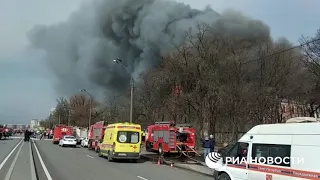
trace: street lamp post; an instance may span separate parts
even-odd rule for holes
[[[127,64],[126,66],[121,59],[117,57],[117,58],[113,60],[115,63],[120,64],[125,67],[127,71],[130,75],[130,123],[132,123],[133,119],[133,104],[134,88],[134,81],[132,76],[131,73],[130,74],[127,68]]]
[[[89,115],[88,126],[89,130],[90,128],[91,123],[92,111],[92,95],[85,89],[80,89],[81,92],[83,92],[87,93],[90,99]]]

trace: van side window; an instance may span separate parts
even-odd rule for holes
[[[270,165],[274,165],[281,166],[290,167],[291,147],[291,145],[270,144],[253,144],[252,151],[252,159],[255,160],[261,157],[262,158],[267,159],[268,157],[272,157],[274,161],[276,157],[278,159],[279,159],[280,162],[275,162],[272,164],[268,164]],[[264,163],[267,164],[268,162]],[[261,159],[260,163],[262,161]],[[281,162],[280,160],[281,158]]]
[[[230,158],[238,161],[233,162],[227,162],[230,163],[235,163],[243,161],[247,158],[247,153],[249,145],[248,143],[241,142],[237,142],[230,150],[227,154],[227,157],[231,157]]]

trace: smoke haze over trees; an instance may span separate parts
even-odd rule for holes
[[[186,33],[191,27],[195,33],[197,24],[206,23],[215,27],[214,31],[239,38],[264,39],[269,38],[269,28],[260,21],[252,20],[235,12],[227,12],[223,14],[219,14],[210,8],[208,8],[202,11],[193,9],[184,4],[171,1],[155,0],[100,0],[86,3],[65,22],[48,26],[37,26],[29,32],[29,37],[30,41],[34,47],[42,49],[46,51],[46,60],[49,66],[53,71],[58,79],[56,86],[58,92],[62,94],[71,95],[79,89],[85,87],[96,93],[119,92],[127,87],[129,79],[129,74],[120,66],[115,65],[112,60],[119,56],[128,66],[129,71],[137,78],[141,72],[152,67],[159,65],[161,56],[173,50],[187,40]]]
[[[290,49],[293,45],[285,39],[273,40],[270,36],[270,29],[263,22],[251,19],[237,12],[230,11],[220,14],[209,8],[202,11],[193,9],[183,4],[170,1],[156,0],[104,0],[84,5],[65,22],[50,26],[38,26],[29,32],[30,42],[37,48],[45,50],[47,54],[46,61],[58,78],[56,86],[59,93],[73,96],[79,88],[86,88],[97,97],[102,93],[105,98],[96,99],[102,103],[94,103],[93,121],[104,120],[111,122],[121,122],[129,120],[129,96],[128,89],[130,73],[139,84],[135,87],[134,106],[134,122],[148,124],[157,121],[175,120],[180,123],[192,123],[201,134],[207,131],[214,133],[221,139],[236,140],[239,134],[256,124],[284,122],[283,107],[279,104],[284,100],[300,103],[292,112],[304,116],[312,116],[319,108],[319,46],[319,42],[309,43],[301,48]],[[64,117],[63,123],[70,122],[75,125],[86,126],[88,114],[88,99],[80,94],[70,98],[66,103],[72,112],[67,122],[62,99],[58,102],[55,116]],[[128,67],[129,72],[111,61],[119,56]],[[302,38],[303,43],[320,38],[318,33],[314,38]],[[50,122],[57,122],[56,118],[51,117]]]

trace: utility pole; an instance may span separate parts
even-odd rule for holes
[[[90,93],[90,101],[89,114],[88,127],[89,130],[91,125],[92,111],[92,98]]]
[[[131,81],[131,86],[130,90],[131,88],[130,92],[131,90],[130,97],[130,123],[132,123],[133,119],[133,102],[134,88],[134,81],[132,75],[130,79]]]
[[[133,77],[129,71],[127,65],[123,63],[122,58],[121,60],[118,56],[117,58],[112,61],[118,64],[120,64],[125,67],[128,74],[130,74],[130,115],[129,120],[130,118],[130,123],[134,122],[133,121],[133,107],[134,91],[134,82]]]
[[[92,102],[93,100],[92,95],[85,89],[80,89],[81,92],[85,92],[87,95],[88,93],[88,95],[90,99],[88,100],[90,101],[89,104],[89,111],[88,126],[88,131],[90,128],[91,124],[92,112],[92,108],[93,102]]]
[[[71,120],[71,109],[69,109],[68,114],[68,126],[70,126]]]

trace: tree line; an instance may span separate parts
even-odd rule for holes
[[[197,27],[197,34],[187,33],[188,41],[184,44],[176,47],[174,51],[162,57],[162,61],[160,65],[143,73],[138,81],[138,85],[134,89],[134,122],[145,125],[158,121],[174,120],[178,123],[188,123],[196,127],[199,139],[204,133],[216,134],[216,138],[231,141],[237,140],[241,134],[245,132],[254,125],[265,123],[284,123],[283,110],[280,103],[285,99],[300,103],[299,110],[300,116],[313,116],[320,109],[320,39],[320,30],[312,37],[301,37],[301,46],[295,47],[285,39],[274,40],[270,38],[264,39],[240,38],[227,36],[213,31],[211,27],[203,23]],[[58,99],[56,111],[41,123],[47,127],[51,127],[58,123],[87,127],[89,114],[90,102],[89,98],[80,94],[67,99],[62,98]],[[105,120],[111,123],[129,121],[130,98],[128,94],[121,96],[108,96],[106,103],[102,104],[95,100],[93,102],[92,122]]]

